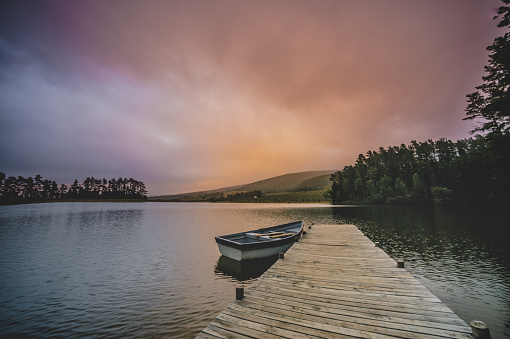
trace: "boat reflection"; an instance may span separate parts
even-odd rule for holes
[[[249,283],[260,276],[278,260],[278,256],[252,260],[242,261],[237,261],[222,255],[218,260],[214,270],[216,276],[230,278],[235,282],[244,283]]]

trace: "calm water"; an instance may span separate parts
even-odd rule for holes
[[[489,324],[493,338],[510,338],[510,253],[503,233],[504,219],[486,211],[459,211],[402,207],[336,207],[317,205],[139,203],[60,203],[11,206],[0,206],[0,336],[67,337],[101,336],[116,337],[193,337],[235,298],[235,285],[249,284],[271,265],[271,260],[260,263],[255,267],[246,267],[220,256],[213,236],[300,220],[308,223],[354,223],[394,258],[403,258],[407,263],[405,268],[418,278],[464,320],[481,319]]]

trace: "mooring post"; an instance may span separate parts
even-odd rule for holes
[[[397,267],[400,268],[404,268],[404,261],[400,260],[398,260],[397,263]]]
[[[490,332],[488,327],[484,322],[477,320],[472,320],[470,323],[471,328],[474,339],[491,339],[491,337]]]
[[[379,245],[380,243],[376,241],[377,242],[374,242],[375,247],[379,247]]]
[[[244,287],[236,287],[236,299],[238,300],[242,300],[244,297]]]
[[[279,252],[279,259],[284,259],[284,252]]]

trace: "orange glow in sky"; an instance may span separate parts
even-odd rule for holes
[[[463,120],[466,97],[481,81],[488,54],[485,49],[500,32],[493,19],[500,1],[433,0],[425,1],[390,0],[386,1],[107,1],[43,1],[11,1],[0,9],[0,170],[8,175],[41,176],[63,183],[87,177],[132,177],[147,184],[150,195],[179,193],[247,183],[286,173],[311,170],[340,169],[355,162],[358,154],[383,147],[442,137],[455,140],[468,137],[472,126]]]

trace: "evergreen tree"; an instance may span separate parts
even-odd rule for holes
[[[331,175],[332,184],[329,196],[333,204],[373,204],[416,203],[427,202],[439,204],[458,202],[470,202],[477,203],[502,201],[498,190],[503,180],[496,175],[495,169],[501,167],[501,159],[495,159],[490,152],[491,146],[486,137],[478,136],[477,137],[455,142],[442,138],[436,141],[432,140],[421,142],[412,141],[410,145],[402,145],[398,147],[380,148],[378,152],[370,151],[363,155],[358,156],[355,166],[347,166],[341,171],[336,172]]]
[[[510,31],[496,38],[491,45],[486,48],[490,52],[488,64],[485,68],[486,75],[482,77],[483,83],[476,87],[477,91],[467,95],[468,101],[465,120],[472,120],[477,119],[481,120],[481,124],[474,129],[472,133],[480,132],[486,135],[489,146],[488,150],[490,158],[492,175],[495,179],[491,182],[494,199],[502,201],[509,200],[508,193],[510,186],[510,156],[510,40]],[[495,19],[501,19],[497,27],[510,28],[510,0],[502,0],[505,5],[501,6]]]
[[[492,45],[486,48],[492,53],[489,56],[489,64],[484,68],[487,74],[482,78],[484,83],[476,87],[477,91],[467,95],[468,103],[464,120],[483,119],[482,125],[475,128],[472,132],[486,132],[498,138],[509,132],[510,124],[510,33],[507,33],[495,39]],[[506,4],[498,9],[498,16],[493,18],[496,19],[503,15],[502,20],[499,22],[498,27],[510,27],[510,0],[502,0]]]
[[[144,183],[133,179],[121,178],[108,181],[105,179],[86,178],[83,183],[79,183],[77,179],[69,188],[64,183],[59,187],[56,181],[48,180],[43,180],[40,175],[36,175],[35,179],[31,177],[25,178],[21,176],[15,177],[6,177],[4,173],[0,171],[0,203],[5,204],[70,199],[81,199],[85,200],[96,199],[147,199],[147,191]]]

